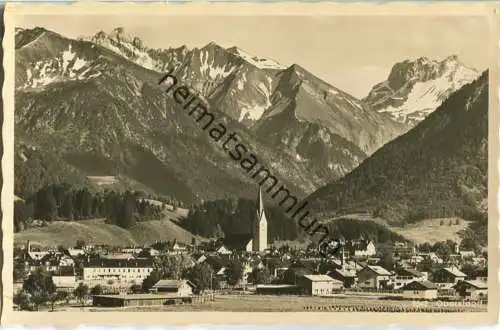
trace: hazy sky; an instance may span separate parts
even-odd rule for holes
[[[72,16],[70,21],[59,16],[26,16],[15,25],[21,27],[41,26],[69,37],[92,35],[101,30],[109,32],[116,27],[124,27],[127,33],[141,38],[148,47],[160,48],[177,47],[185,44],[189,47],[201,47],[212,41],[226,47],[235,45],[251,54],[272,58],[285,65],[298,64],[335,86],[357,97],[365,97],[373,85],[385,79],[394,63],[423,56],[440,61],[450,55],[458,55],[461,61],[468,66],[482,71],[488,67],[488,23],[483,17],[461,16],[335,16],[328,17],[300,16],[243,16],[235,17],[171,16],[165,17],[153,16],[138,20],[131,16],[109,16]]]

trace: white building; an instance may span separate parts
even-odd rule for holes
[[[160,280],[149,290],[153,293],[168,294],[175,294],[180,297],[184,297],[192,295],[195,288],[195,285],[191,282],[187,280]]]
[[[436,285],[428,281],[413,281],[402,287],[403,295],[404,299],[423,299],[428,300],[437,299],[438,294],[438,290]]]
[[[147,259],[131,259],[127,260],[113,259],[98,259],[100,260],[90,261],[84,266],[83,273],[83,277],[84,281],[92,285],[98,285],[119,284],[124,285],[141,284],[144,279],[148,277],[153,270],[153,265],[151,260]]]

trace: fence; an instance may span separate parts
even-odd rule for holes
[[[398,305],[390,306],[385,306],[355,305],[341,305],[335,304],[337,305],[309,306],[305,306],[303,310],[310,311],[320,311],[343,312],[358,312],[395,313],[399,312],[406,313],[414,313],[418,312],[427,313],[442,313],[465,312],[484,312],[486,307],[478,306],[407,306]]]

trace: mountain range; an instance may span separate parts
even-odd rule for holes
[[[228,160],[227,155],[204,139],[190,120],[170,103],[157,85],[158,77],[172,68],[177,77],[193,87],[228,125],[235,128],[264,164],[298,196],[309,193],[319,186],[345,175],[378,148],[407,129],[386,115],[365,108],[359,100],[323,81],[297,64],[285,67],[271,60],[248,55],[236,47],[224,48],[212,42],[201,48],[186,48],[152,49],[145,47],[139,38],[128,36],[121,27],[108,34],[101,32],[87,38],[71,39],[43,28],[25,29],[17,28],[16,36],[16,142],[31,147],[37,147],[86,176],[114,176],[161,194],[167,194],[189,203],[202,200],[245,194],[254,195],[255,188],[248,189],[255,182]]]
[[[17,29],[16,31],[15,194],[24,198],[48,183],[69,182],[79,185],[95,186],[94,178],[105,177],[119,188],[132,188],[169,196],[188,204],[196,204],[208,200],[241,197],[255,199],[256,182],[205,136],[196,124],[158,87],[158,80],[169,70],[199,93],[214,113],[250,147],[265,166],[298,197],[307,197],[315,215],[332,218],[356,212],[369,212],[375,217],[381,217],[391,224],[402,224],[432,217],[467,216],[486,213],[487,191],[488,75],[466,67],[453,55],[440,62],[423,58],[395,63],[386,81],[376,84],[367,97],[360,100],[322,80],[298,64],[283,65],[271,59],[251,55],[236,47],[225,48],[213,42],[199,48],[186,47],[159,49],[147,48],[140,39],[129,35],[121,28],[74,40],[43,28]]]

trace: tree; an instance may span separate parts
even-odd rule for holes
[[[210,288],[214,288],[216,287],[215,283],[214,274],[213,270],[209,264],[205,263],[201,263],[194,266],[189,272],[187,277],[190,281],[194,283],[199,291],[204,291]]]
[[[243,277],[244,275],[244,266],[242,262],[236,259],[230,262],[227,269],[227,280],[228,284],[235,286]]]
[[[14,304],[20,306],[18,307],[22,310],[27,310],[29,307],[29,297],[24,290],[21,290],[14,295],[13,300]]]
[[[154,270],[143,280],[142,285],[142,289],[144,292],[148,292],[160,279],[160,273],[156,270]]]
[[[93,295],[101,295],[103,292],[102,286],[98,285],[95,286],[91,288],[93,289],[90,290],[90,294]]]
[[[27,275],[28,272],[25,265],[22,261],[16,259],[14,262],[13,267],[13,278],[14,282],[18,282],[22,280],[24,280]]]
[[[55,198],[53,194],[53,191],[51,187],[47,187],[41,190],[36,194],[38,195],[36,208],[37,214],[34,215],[41,219],[47,221],[54,219],[57,213],[57,203]]]
[[[43,304],[50,300],[50,296],[56,291],[56,287],[52,280],[52,275],[48,272],[39,270],[29,275],[27,279],[24,281],[23,286],[24,291],[30,294],[30,299],[38,310],[39,305]]]
[[[68,296],[68,293],[65,291],[58,291],[51,294],[49,299],[51,303],[51,309],[53,312],[55,302],[60,301],[66,300]]]
[[[64,198],[61,211],[62,218],[63,217],[71,221],[74,219],[73,200],[73,195],[69,192]]]
[[[79,284],[75,290],[74,289],[74,294],[77,298],[81,304],[83,302],[85,298],[88,294],[89,290],[88,286],[82,283],[79,283]]]
[[[252,281],[253,284],[266,284],[270,283],[271,278],[271,274],[267,268],[258,269],[260,268],[254,268],[251,273]]]
[[[395,262],[393,258],[393,257],[392,253],[388,252],[382,256],[382,257],[380,261],[380,266],[388,270],[393,270]]]
[[[121,211],[121,215],[120,220],[117,224],[123,228],[128,228],[132,227],[135,223],[136,211],[136,199],[130,191],[126,191],[123,197],[123,202]]]

